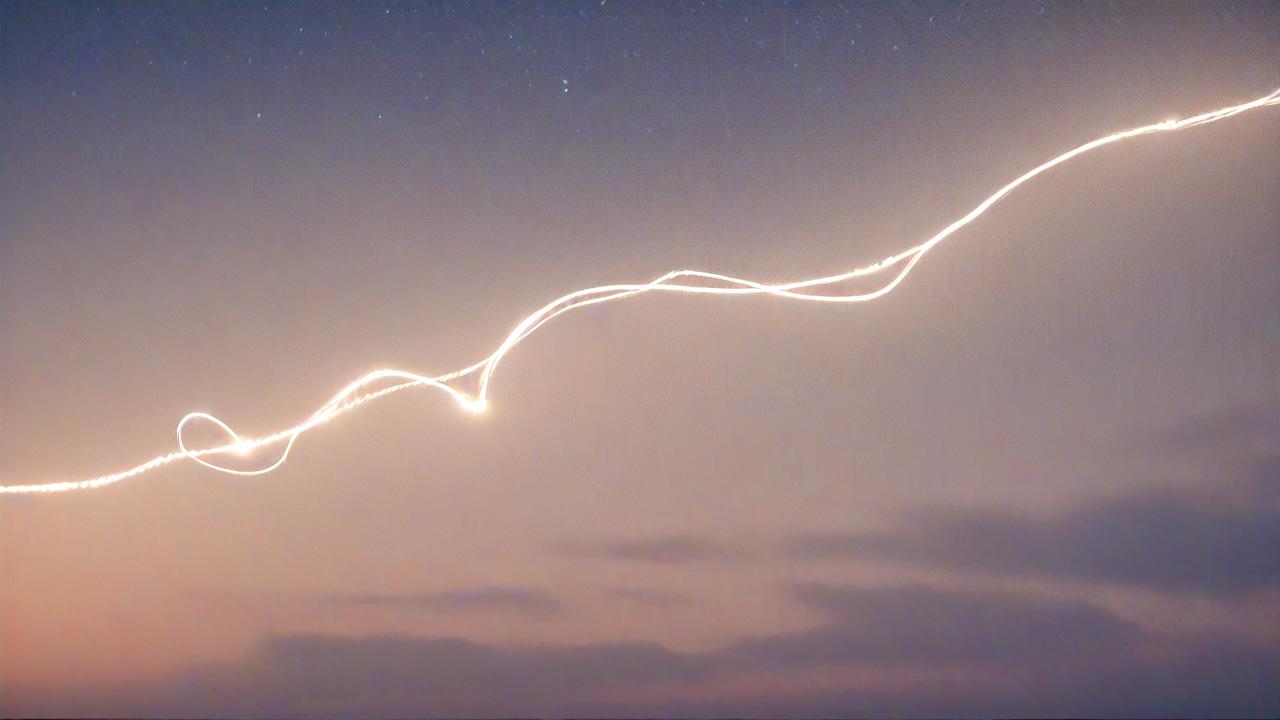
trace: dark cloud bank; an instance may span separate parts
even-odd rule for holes
[[[572,646],[496,647],[458,639],[385,636],[353,638],[319,635],[276,636],[265,639],[251,656],[236,664],[196,669],[152,687],[67,697],[10,697],[0,711],[13,714],[188,715],[194,707],[200,716],[383,717],[600,715],[609,716],[689,715],[696,716],[1011,716],[1265,716],[1276,708],[1278,649],[1264,642],[1222,635],[1175,636],[1152,633],[1096,605],[1037,596],[957,592],[922,586],[867,588],[806,584],[794,588],[796,598],[825,619],[807,631],[745,639],[711,654],[681,654],[653,644],[627,643]],[[741,694],[722,700],[689,700],[680,693],[744,673],[794,672],[821,667],[977,670],[995,677],[994,689],[920,683],[903,691]]]
[[[837,559],[876,559],[968,570],[1144,588],[1157,591],[1231,595],[1280,588],[1280,460],[1279,456],[1258,462],[1247,478],[1231,480],[1229,492],[1145,491],[1092,502],[1051,517],[1035,518],[1000,510],[981,511],[931,510],[909,513],[900,526],[884,532],[805,534],[791,538],[785,545],[786,553],[794,560]]]
[[[1280,650],[1273,637],[1153,632],[1096,604],[1041,595],[962,591],[919,585],[866,588],[804,582],[791,588],[795,599],[822,619],[808,630],[744,638],[712,653],[681,653],[650,643],[607,643],[572,646],[492,646],[460,639],[401,636],[345,637],[303,634],[265,637],[250,655],[237,663],[195,668],[151,685],[65,694],[13,687],[0,696],[0,715],[314,717],[600,716],[885,717],[1085,716],[1270,717],[1280,705]],[[1280,577],[1280,456],[1254,463],[1250,472],[1209,482],[1210,491],[1145,491],[1092,502],[1034,522],[1012,513],[933,510],[911,514],[892,531],[795,536],[784,544],[784,556],[793,561],[871,557],[957,570],[1201,594],[1227,603],[1245,595],[1275,592]],[[331,599],[346,605],[454,612],[471,611],[545,614],[565,609],[559,599],[540,591],[509,587],[488,587],[417,595],[365,595]],[[908,685],[884,690],[741,690],[753,685],[733,679],[773,674],[789,677],[832,668],[885,671],[959,671],[957,677],[986,677],[980,687],[917,672]],[[674,536],[576,547],[573,551],[604,559],[698,567],[742,555],[703,538]],[[633,587],[613,592],[618,599],[679,605],[694,600],[662,589]]]

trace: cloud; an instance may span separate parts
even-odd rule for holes
[[[268,637],[250,659],[231,668],[201,670],[168,685],[168,700],[176,708],[200,708],[199,714],[242,716],[499,716],[566,715],[576,708],[604,707],[609,691],[667,685],[706,677],[711,667],[705,658],[677,654],[657,645],[638,643],[608,643],[560,647],[496,647],[463,640],[393,636],[346,638],[318,635]]]
[[[1273,449],[1280,434],[1280,404],[1258,404],[1230,408],[1200,415],[1178,423],[1171,424],[1140,437],[1137,444],[1139,449],[1162,454],[1192,455],[1207,456],[1211,459],[1223,459],[1233,453]]]
[[[1007,665],[1072,657],[1097,657],[1127,646],[1142,634],[1136,625],[1095,606],[1081,602],[998,594],[959,593],[919,586],[862,589],[808,584],[795,588],[801,602],[829,618],[827,623],[813,630],[746,640],[734,645],[729,654],[750,660],[783,666],[864,663],[896,665]]]
[[[966,683],[924,683],[905,689],[825,689],[789,693],[761,692],[740,697],[690,702],[675,701],[645,707],[643,715],[673,717],[875,717],[898,718],[941,717],[1229,717],[1252,718],[1273,717],[1277,696],[1275,674],[1280,652],[1265,643],[1214,636],[1175,639],[1146,638],[1142,648],[1067,664],[1044,660],[1056,648],[1052,645],[1042,648],[1038,658],[1030,659],[1022,669],[1009,669],[996,687]]]
[[[741,640],[720,653],[729,665],[782,671],[804,666],[898,668],[944,667],[988,671],[998,680],[992,688],[923,683],[908,690],[804,693],[787,697],[753,697],[714,707],[723,715],[882,716],[1091,716],[1260,716],[1269,712],[1275,701],[1274,673],[1280,658],[1280,650],[1267,642],[1219,635],[1175,636],[1149,632],[1103,608],[1082,601],[1009,593],[960,592],[916,585],[875,588],[804,584],[795,587],[796,598],[826,619],[813,629]],[[696,714],[699,709],[670,707],[667,714]]]
[[[697,599],[690,595],[686,594],[650,588],[617,588],[610,591],[610,595],[620,599],[653,606],[667,608],[690,607],[698,604]]]
[[[677,565],[730,562],[745,559],[747,555],[739,549],[691,535],[666,535],[634,540],[596,543],[575,543],[565,547],[573,552],[610,559],[669,565]]]
[[[1002,593],[966,593],[921,586],[866,588],[808,584],[795,587],[796,599],[822,615],[821,624],[804,631],[744,639],[712,653],[682,653],[647,643],[605,643],[565,646],[496,646],[458,639],[394,636],[285,635],[265,638],[254,652],[238,663],[197,668],[151,687],[128,691],[115,687],[95,695],[8,693],[0,701],[0,715],[82,714],[144,716],[314,717],[633,716],[1013,716],[1265,716],[1275,708],[1274,673],[1280,649],[1266,642],[1218,635],[1174,636],[1151,633],[1105,609],[1079,601]],[[997,681],[980,686],[942,681],[926,673],[905,686],[812,689],[815,685],[765,689],[751,677],[815,674],[831,679],[819,666],[852,669],[954,668],[986,670]]]
[[[792,559],[886,559],[941,567],[1149,588],[1162,591],[1187,591],[1223,595],[1280,587],[1280,511],[1273,500],[1280,485],[1280,461],[1270,459],[1257,465],[1243,498],[1214,498],[1198,492],[1144,491],[1091,502],[1047,518],[1033,518],[1003,510],[963,511],[936,509],[908,513],[904,522],[890,531],[796,535],[784,542],[784,550]]]
[[[563,604],[557,597],[544,592],[527,588],[507,586],[484,586],[433,593],[376,595],[352,595],[332,598],[334,603],[346,606],[394,608],[446,612],[489,611],[511,611],[532,615],[552,615],[563,611]]]

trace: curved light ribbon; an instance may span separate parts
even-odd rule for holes
[[[369,402],[411,387],[430,386],[446,392],[465,409],[478,413],[485,409],[492,379],[500,362],[512,349],[547,322],[571,310],[651,292],[718,295],[748,295],[763,294],[812,302],[837,303],[867,302],[895,290],[928,251],[978,217],[1018,187],[1042,173],[1077,156],[1106,145],[1142,135],[1173,131],[1215,122],[1258,108],[1280,105],[1280,88],[1255,100],[1185,118],[1141,126],[1100,137],[1061,154],[1020,175],[926,241],[870,265],[834,275],[780,284],[767,284],[741,278],[694,270],[675,270],[645,283],[604,285],[575,291],[553,300],[522,320],[489,356],[463,369],[432,377],[402,370],[383,369],[370,372],[349,383],[307,418],[293,427],[257,438],[242,437],[222,420],[203,411],[187,414],[176,428],[178,450],[122,471],[78,481],[12,485],[0,485],[0,493],[53,493],[102,487],[146,473],[179,460],[192,460],[217,471],[244,476],[261,475],[275,470],[286,461],[299,436]],[[899,268],[883,286],[867,292],[841,295],[811,294],[809,290],[857,278],[881,274],[892,268]],[[188,447],[183,436],[189,425],[196,422],[208,422],[223,432],[230,442],[197,450]],[[243,470],[216,462],[222,456],[243,457],[268,446],[281,446],[279,457],[259,469]],[[476,393],[470,395],[449,383],[479,373]],[[398,382],[375,390],[366,390],[370,385],[391,379]],[[711,284],[685,284],[674,281],[688,279]]]

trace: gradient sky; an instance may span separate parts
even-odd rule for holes
[[[241,479],[182,464],[94,492],[0,500],[0,715],[389,716],[480,715],[1265,715],[1276,710],[1280,626],[1280,109],[1264,109],[1214,125],[1107,147],[1042,176],[936,249],[895,293],[867,306],[822,306],[759,298],[646,297],[583,310],[550,324],[511,354],[491,388],[491,413],[473,418],[433,391],[403,392],[305,436],[280,472]],[[354,376],[385,365],[441,373],[481,358],[531,309],[569,290],[692,267],[779,282],[852,268],[923,240],[1028,167],[1100,134],[1248,100],[1280,86],[1280,7],[1274,4],[840,3],[663,4],[595,2],[412,5],[0,3],[0,484],[75,480],[130,466],[174,447],[171,428],[188,410],[208,410],[255,436],[296,422]]]

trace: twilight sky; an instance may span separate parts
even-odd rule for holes
[[[1280,108],[1101,149],[1040,177],[934,251],[896,292],[867,306],[825,306],[766,299],[650,296],[582,310],[549,324],[506,359],[484,416],[469,416],[435,391],[402,392],[304,436],[281,471],[242,479],[183,464],[89,493],[0,499],[0,715],[213,716],[669,715],[716,716],[1160,715],[1261,716],[1276,710],[1280,638]],[[691,267],[780,282],[853,268],[925,239],[1028,167],[1114,129],[1212,110],[1280,86],[1280,7],[1273,4],[839,3],[584,3],[410,4],[0,4],[0,484],[76,480],[129,466],[174,448],[171,428],[188,410],[209,410],[253,436],[294,424],[355,375],[384,366],[443,373],[481,358],[531,309],[569,290]]]

